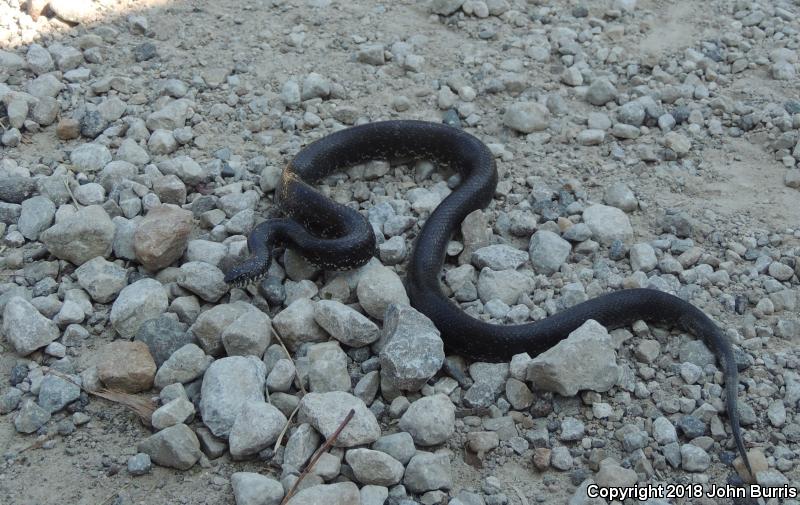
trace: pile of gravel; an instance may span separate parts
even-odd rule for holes
[[[670,206],[662,192],[685,193],[726,178],[725,168],[706,160],[703,153],[745,140],[757,146],[764,160],[782,165],[775,195],[800,195],[800,101],[752,98],[739,90],[759,74],[778,90],[795,86],[800,40],[796,6],[790,2],[711,2],[725,33],[672,53],[627,53],[620,41],[644,43],[660,18],[633,0],[553,5],[504,0],[432,0],[418,23],[475,40],[458,56],[463,64],[445,68],[428,35],[348,37],[299,25],[261,40],[287,51],[340,51],[352,74],[316,68],[265,81],[252,55],[185,67],[178,49],[150,16],[137,14],[107,24],[91,25],[99,14],[92,2],[57,2],[30,14],[13,1],[0,8],[4,49],[0,50],[0,192],[2,367],[9,382],[0,387],[0,413],[20,435],[39,435],[44,450],[63,444],[68,455],[85,440],[84,427],[113,421],[92,411],[89,393],[102,387],[157,398],[151,432],[129,446],[102,449],[132,476],[148,475],[155,465],[185,471],[198,465],[218,473],[239,505],[279,504],[314,454],[353,408],[355,416],[299,485],[289,504],[496,504],[549,501],[554,492],[571,503],[589,503],[586,487],[684,483],[780,486],[800,481],[800,352],[800,224],[796,208],[771,208],[772,222],[703,207]],[[438,329],[410,304],[401,277],[423,220],[460,181],[423,160],[403,168],[376,160],[327,177],[318,185],[322,193],[365,214],[379,239],[378,257],[352,272],[323,272],[289,249],[275,258],[265,279],[244,289],[228,288],[222,272],[247,256],[246,236],[271,209],[281,166],[306,143],[343,127],[393,116],[444,121],[482,137],[495,155],[501,176],[492,204],[469,215],[450,244],[441,282],[452,301],[473,317],[500,325],[536,321],[603,293],[638,286],[664,290],[695,304],[723,325],[734,346],[741,378],[740,415],[754,477],[738,461],[724,409],[722,371],[703,341],[643,322],[611,331],[592,320],[540,356],[517,355],[508,363],[469,363],[445,352]],[[361,99],[376,90],[361,75],[401,80],[407,90],[378,107]],[[9,450],[0,463],[0,473],[12,478],[24,463],[24,452]],[[522,467],[533,484],[520,491],[507,471]],[[302,6],[317,18],[334,8],[325,1]],[[45,27],[57,27],[64,35],[39,36]],[[204,15],[178,5],[171,14]],[[385,17],[388,7],[363,8]],[[288,5],[273,1],[276,14]]]

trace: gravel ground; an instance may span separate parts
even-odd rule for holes
[[[795,491],[800,480],[800,318],[800,100],[797,84],[800,7],[793,1],[668,0],[434,0],[430,2],[251,1],[9,0],[0,4],[0,312],[0,500],[10,504],[279,504],[314,452],[353,408],[355,416],[288,502],[292,505],[607,503],[586,497],[588,486],[737,486],[750,481],[773,489],[772,499],[654,498],[646,503],[799,503],[774,493]],[[371,263],[351,273],[322,272],[290,251],[278,255],[266,279],[245,289],[228,289],[221,273],[246,255],[245,237],[271,210],[279,170],[307,143],[348,125],[392,118],[444,121],[482,138],[496,156],[500,178],[493,203],[469,216],[450,245],[442,283],[454,301],[472,316],[500,324],[537,320],[608,291],[639,286],[666,290],[694,303],[722,325],[737,351],[741,421],[755,476],[748,475],[735,453],[724,408],[721,370],[707,347],[692,336],[642,322],[610,332],[592,320],[540,357],[518,355],[508,364],[469,363],[444,353],[438,329],[410,306],[402,281],[410,247],[425,218],[459,181],[422,160],[406,167],[376,160],[322,180],[320,191],[368,216],[381,245]],[[154,401],[148,428],[119,398]],[[99,387],[114,391],[116,402],[97,397]]]

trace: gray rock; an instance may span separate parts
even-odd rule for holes
[[[429,5],[429,8],[432,13],[441,15],[448,16],[454,13],[459,10],[464,2],[464,0],[432,0]]]
[[[634,271],[639,271],[648,272],[652,270],[657,266],[658,262],[654,248],[650,244],[644,243],[639,243],[632,246],[629,252],[631,267]]]
[[[358,505],[360,502],[360,496],[358,487],[353,482],[341,482],[333,484],[323,484],[303,489],[295,494],[285,505]]]
[[[296,367],[290,359],[283,358],[278,360],[272,368],[267,376],[266,383],[268,391],[286,392],[290,389],[296,374]]]
[[[177,424],[190,422],[195,414],[195,408],[193,403],[187,399],[178,397],[155,410],[151,417],[152,426],[157,430],[161,430]]]
[[[217,267],[208,263],[197,261],[184,263],[180,268],[181,274],[178,279],[178,284],[182,287],[194,293],[204,300],[211,302],[215,302],[228,292],[229,287],[224,281],[224,273]]]
[[[581,131],[577,134],[576,139],[579,144],[585,146],[591,146],[598,145],[602,144],[605,139],[605,131],[601,129],[594,129],[590,128]]]
[[[194,336],[188,332],[185,325],[165,315],[148,320],[141,324],[133,340],[145,342],[157,366],[161,366],[173,353],[185,345],[194,342]]]
[[[217,305],[201,313],[196,319],[190,330],[195,336],[200,346],[204,349],[207,354],[214,356],[218,356],[222,354],[224,350],[221,337],[224,330],[243,314],[248,311],[257,309],[248,303],[242,302],[233,302],[235,303]]]
[[[18,407],[24,393],[19,389],[15,387],[9,387],[11,388],[6,388],[0,396],[0,415],[4,415],[13,411]]]
[[[52,71],[54,68],[54,62],[49,52],[41,45],[34,43],[29,46],[26,55],[28,66],[35,74],[40,75]]]
[[[319,300],[314,305],[314,319],[323,329],[340,342],[351,347],[362,347],[376,341],[380,335],[380,331],[377,325],[361,314],[340,302],[332,300]]]
[[[694,364],[701,368],[709,364],[715,364],[716,360],[714,355],[702,341],[698,340],[691,340],[681,345],[679,352],[679,358],[681,362],[689,362]]]
[[[549,123],[549,110],[543,105],[536,102],[518,102],[508,106],[503,117],[503,124],[508,127],[516,131],[523,133],[529,133],[546,130]]]
[[[154,155],[163,155],[170,154],[176,151],[178,147],[178,143],[171,131],[160,129],[156,129],[150,136],[147,143],[147,150]]]
[[[300,471],[309,460],[319,446],[321,441],[319,433],[315,431],[309,423],[304,423],[299,425],[289,438],[285,447],[283,463],[283,468],[288,471]]]
[[[307,100],[313,98],[326,98],[330,95],[331,87],[329,80],[317,73],[311,72],[305,78],[302,85],[302,100]]]
[[[636,484],[638,477],[634,470],[624,468],[611,458],[607,458],[600,462],[600,469],[595,476],[595,480],[598,485],[604,487],[630,487]]]
[[[677,441],[677,433],[675,428],[668,418],[662,416],[657,418],[653,422],[653,437],[658,444],[665,445]]]
[[[230,430],[229,442],[231,456],[237,460],[247,456],[252,455],[272,446],[287,423],[286,417],[275,407],[262,401],[253,401],[243,404]]]
[[[231,324],[224,329],[221,336],[222,342],[228,356],[239,355],[254,355],[260,357],[271,343],[272,327],[269,316],[259,310],[250,310],[240,316]]]
[[[379,255],[382,262],[387,265],[394,265],[403,262],[407,255],[406,243],[403,236],[395,235],[379,245]]]
[[[146,120],[146,126],[150,131],[163,130],[171,131],[184,126],[187,119],[190,117],[192,102],[187,99],[178,99],[169,103],[157,111],[150,114]]]
[[[57,221],[55,225],[45,230],[39,234],[39,238],[53,255],[79,266],[89,260],[99,256],[105,257],[110,254],[115,230],[114,226],[105,210],[101,206],[93,205],[79,210],[73,215]]]
[[[42,315],[30,302],[19,296],[13,296],[4,306],[2,327],[5,337],[19,355],[25,356],[42,347],[46,346],[59,337],[60,333],[56,324]]]
[[[394,434],[382,436],[373,444],[372,449],[386,453],[402,463],[404,465],[408,464],[411,458],[416,454],[416,450],[412,436],[408,433],[403,431]]]
[[[484,303],[497,298],[508,305],[515,305],[521,294],[529,292],[533,288],[534,282],[531,277],[520,271],[512,270],[495,271],[488,268],[481,269],[478,279],[477,288],[478,295]]]
[[[64,85],[53,73],[49,73],[40,76],[28,82],[27,89],[28,93],[39,99],[47,97],[56,97],[64,87]]]
[[[117,151],[116,156],[117,160],[124,161],[138,167],[144,166],[150,161],[150,157],[146,150],[142,147],[133,138],[126,138],[120,145]]]
[[[49,374],[42,379],[39,389],[38,405],[49,413],[52,414],[64,408],[70,403],[76,400],[80,397],[81,389],[79,385],[80,379],[76,377],[71,378],[79,384],[71,382],[57,375]]]
[[[529,246],[529,253],[535,272],[547,275],[557,272],[566,260],[571,250],[570,244],[556,233],[544,230],[539,230],[531,238]]]
[[[567,416],[561,422],[561,431],[560,440],[565,441],[573,441],[580,440],[585,435],[585,427],[583,422],[573,417]]]
[[[601,106],[616,99],[618,93],[614,85],[606,78],[599,78],[594,80],[586,90],[586,100],[593,105]]]
[[[89,295],[95,301],[101,303],[107,303],[113,300],[118,294],[127,284],[127,273],[126,269],[101,257],[96,257],[82,264],[75,272],[79,284]]]
[[[616,361],[617,357],[606,329],[594,320],[589,320],[555,346],[534,358],[529,364],[527,379],[533,383],[535,389],[553,391],[565,396],[574,396],[578,391],[587,389],[599,392],[607,391],[616,384],[619,371]]]
[[[475,251],[472,256],[471,262],[479,269],[486,267],[497,271],[504,270],[515,269],[521,266],[527,261],[529,256],[526,252],[506,245],[497,244],[481,248]]]
[[[381,373],[390,380],[393,386],[401,390],[412,391],[418,390],[432,377],[436,374],[443,364],[445,356],[443,342],[437,329],[428,318],[409,306],[392,304],[386,312],[382,334],[383,347],[380,352]]]
[[[394,271],[381,265],[377,265],[366,269],[359,280],[356,290],[359,303],[370,316],[382,321],[387,308],[391,303],[409,305],[410,301],[400,278]]]
[[[266,371],[264,363],[257,358],[252,356],[243,357],[239,356],[233,356],[219,359],[210,364],[204,375],[201,390],[200,410],[204,423],[212,432],[215,436],[227,438],[241,409],[249,402],[263,402]]]
[[[148,320],[156,318],[166,311],[168,305],[167,294],[161,283],[153,279],[146,278],[133,283],[121,290],[111,309],[109,319],[114,328],[123,338],[130,339],[134,337],[142,324]]]
[[[35,402],[31,399],[27,399],[23,401],[19,411],[14,419],[14,424],[15,428],[18,432],[28,434],[36,431],[43,426],[50,420],[51,414],[46,410],[42,408]]]
[[[619,107],[616,111],[616,117],[619,122],[636,127],[641,126],[645,118],[645,107],[638,101],[631,101]]]
[[[419,452],[409,462],[404,476],[403,483],[408,490],[414,493],[423,493],[427,491],[440,490],[438,489],[447,490],[451,488],[453,483],[450,462],[448,456],[444,454],[436,454],[423,452]]]
[[[54,217],[56,208],[54,203],[49,199],[43,196],[36,196],[23,201],[21,205],[21,212],[18,224],[18,228],[22,235],[29,240],[37,240],[40,233],[51,225]]]
[[[56,99],[51,97],[41,97],[31,111],[31,118],[41,126],[48,126],[55,122],[60,111],[60,105]]]
[[[308,360],[309,364],[308,377],[309,389],[314,392],[323,393],[334,391],[351,391],[351,380],[347,368],[347,355],[340,348],[338,342],[331,341],[311,345],[308,349]]]
[[[155,376],[154,384],[157,389],[161,389],[171,384],[178,383],[188,383],[200,377],[206,371],[213,361],[212,357],[205,354],[202,349],[193,343],[189,343],[181,347],[171,354],[169,358],[163,362]]]
[[[138,476],[145,475],[151,472],[152,467],[150,455],[143,453],[137,453],[137,454],[128,458],[127,467],[129,473],[134,476]]]
[[[315,306],[313,302],[305,298],[300,298],[292,303],[274,317],[272,322],[275,329],[282,338],[284,342],[290,350],[297,349],[301,344],[311,342],[320,342],[326,340],[328,336],[324,329],[315,321]]]
[[[231,483],[236,505],[279,505],[284,495],[284,489],[280,482],[258,473],[244,472],[236,472],[231,475]]]
[[[100,144],[92,143],[87,143],[81,145],[73,150],[70,155],[70,162],[82,171],[90,173],[99,171],[107,164],[112,161],[112,157],[108,148]]]
[[[445,394],[436,394],[431,396],[424,397],[412,403],[406,412],[402,416],[398,425],[400,429],[409,433],[417,445],[426,446],[438,445],[445,442],[455,431],[455,406]]]
[[[505,391],[506,397],[511,405],[514,409],[522,411],[528,408],[532,405],[534,398],[533,394],[525,383],[514,378],[507,379]]]
[[[380,451],[361,448],[356,449],[350,449],[345,455],[345,459],[353,471],[356,480],[362,484],[371,485],[392,486],[400,482],[404,473],[404,469],[403,464],[389,455]]]
[[[596,204],[586,208],[583,212],[583,219],[592,231],[594,238],[604,245],[610,245],[614,240],[629,241],[633,236],[633,231],[628,216],[620,209],[600,204]]]
[[[680,447],[681,459],[681,468],[690,472],[702,472],[708,469],[710,465],[710,457],[706,451],[699,447],[692,444],[685,444]]]
[[[638,201],[629,187],[623,183],[615,183],[604,193],[604,202],[609,205],[620,209],[626,212],[632,212],[638,208]]]
[[[154,434],[139,443],[137,450],[150,456],[151,460],[161,466],[185,470],[191,468],[200,458],[202,454],[199,442],[194,432],[184,424],[177,424]]]
[[[570,470],[573,465],[573,459],[568,448],[564,446],[557,446],[552,449],[550,464],[558,470],[565,471]]]
[[[350,447],[372,443],[380,437],[380,428],[374,415],[366,406],[363,401],[348,393],[339,391],[324,393],[309,393],[302,398],[298,415],[299,422],[307,422],[311,425],[326,438],[330,437],[345,418],[351,409],[355,410],[355,416],[342,431],[336,441],[334,446],[341,447]]]
[[[361,505],[384,505],[388,497],[389,492],[387,488],[383,486],[365,485],[360,490]]]

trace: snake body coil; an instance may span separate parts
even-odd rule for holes
[[[506,361],[516,354],[526,352],[533,356],[550,348],[590,318],[609,328],[625,327],[637,320],[666,323],[703,338],[715,354],[724,370],[727,412],[736,446],[748,469],[749,465],[740,430],[737,403],[738,373],[731,346],[716,324],[697,308],[678,297],[654,289],[631,289],[608,293],[559,312],[543,320],[526,324],[504,326],[485,323],[469,316],[445,296],[440,287],[440,274],[449,240],[468,213],[486,206],[492,198],[498,180],[493,155],[481,141],[469,134],[446,125],[420,121],[402,120],[365,124],[336,132],[312,143],[299,152],[283,172],[277,194],[278,206],[288,217],[268,220],[256,227],[247,239],[251,257],[226,274],[226,282],[241,285],[265,275],[271,259],[271,249],[277,245],[291,246],[313,263],[328,269],[348,269],[365,264],[375,252],[375,238],[369,222],[354,209],[332,202],[309,185],[329,174],[368,160],[418,158],[446,164],[460,172],[463,181],[429,216],[417,237],[408,267],[407,285],[412,305],[432,320],[450,351],[478,360],[489,361]]]

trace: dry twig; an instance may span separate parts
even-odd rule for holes
[[[288,418],[286,423],[284,427],[280,433],[274,446],[273,452],[277,451],[282,442],[283,438],[287,432],[293,418],[299,410],[299,404],[298,404]]]
[[[313,467],[324,452],[326,452],[334,443],[342,431],[354,416],[355,410],[351,409],[345,418],[336,430],[326,441],[313,455],[308,464],[292,487],[282,500],[280,505],[284,505],[291,499],[300,483]]]

